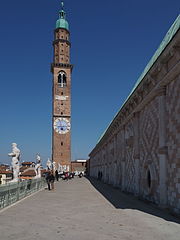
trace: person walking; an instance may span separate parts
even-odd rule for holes
[[[68,181],[69,176],[68,172],[65,172],[65,180]]]
[[[48,190],[51,191],[49,190],[54,190],[54,182],[55,178],[52,171],[49,171],[47,175],[46,179],[48,186]]]
[[[50,178],[51,188],[53,191],[54,189],[54,184],[55,178],[52,170],[51,173],[50,177],[51,176]]]
[[[56,181],[59,181],[59,174],[57,170],[55,172]]]
[[[49,192],[51,190],[50,185],[50,171],[48,171],[46,175],[46,180],[48,187]]]

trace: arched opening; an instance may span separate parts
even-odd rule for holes
[[[147,182],[148,188],[151,188],[152,182],[150,170],[148,168],[147,175]]]
[[[67,86],[67,82],[66,73],[64,71],[60,71],[58,77],[58,85],[63,88],[63,87]]]

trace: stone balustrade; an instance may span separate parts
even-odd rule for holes
[[[0,186],[0,209],[4,208],[10,205],[35,192],[45,187],[46,183],[45,179],[43,178],[41,178],[39,179],[25,180],[21,182],[11,183],[10,183],[3,185]]]

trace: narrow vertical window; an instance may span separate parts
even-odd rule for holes
[[[147,177],[147,179],[148,187],[151,188],[151,175],[150,170],[148,170]]]
[[[63,71],[60,71],[58,78],[58,82],[59,86],[63,88],[63,87],[67,86],[66,75],[67,74]]]

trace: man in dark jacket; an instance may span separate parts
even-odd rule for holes
[[[56,181],[60,180],[59,179],[59,174],[57,170],[55,172]]]
[[[48,185],[48,189],[50,192],[51,189],[54,190],[54,182],[55,178],[52,171],[49,171],[47,175],[46,180]]]

